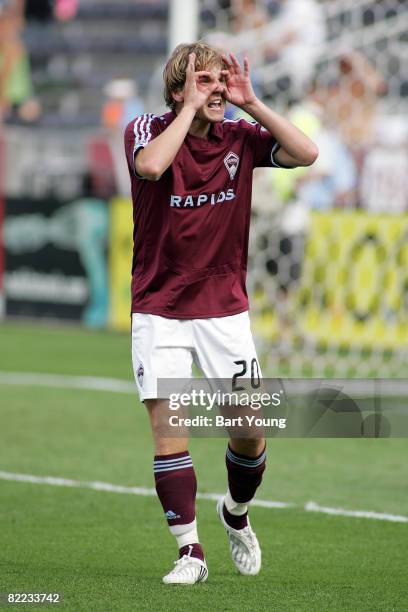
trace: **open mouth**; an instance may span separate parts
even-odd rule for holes
[[[209,103],[208,104],[208,108],[210,108],[212,110],[222,110],[223,108],[223,102],[220,98],[220,100],[214,100]]]

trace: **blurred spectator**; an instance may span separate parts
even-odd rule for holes
[[[16,111],[19,118],[25,121],[31,121],[37,119],[40,113],[40,106],[33,96],[29,60],[21,37],[24,26],[24,13],[25,5],[24,0],[8,0],[0,3],[0,122],[5,116],[10,117]]]
[[[87,306],[82,315],[82,319],[89,327],[103,327],[107,323],[109,306],[108,297],[109,293],[107,267],[107,259],[106,252],[108,240],[109,216],[107,202],[99,198],[95,191],[91,174],[87,172],[83,178],[83,196],[63,209],[65,213],[64,222],[74,227],[69,243],[75,246],[86,273],[89,285],[89,300]]]
[[[342,139],[341,134],[326,123],[325,109],[312,88],[306,100],[291,112],[291,120],[300,127],[310,133],[307,124],[312,124],[314,120],[313,138],[319,148],[319,156],[314,165],[305,169],[307,171],[299,179],[296,186],[296,198],[310,209],[326,210],[335,207],[354,207],[357,203],[357,168],[350,150]]]
[[[267,26],[268,22],[268,12],[260,3],[255,0],[231,0],[231,7],[229,11],[229,24],[224,24],[227,31],[214,31],[206,33],[206,40],[211,44],[227,52],[234,52],[242,62],[244,56],[248,56],[251,62],[253,68],[262,63],[262,45],[259,40],[262,40],[262,33]],[[253,85],[256,81],[256,71],[252,70]]]
[[[404,115],[395,115],[380,117],[376,124],[374,136],[374,142],[368,153],[364,158],[361,177],[360,190],[361,206],[372,213],[386,213],[401,214],[408,211],[408,124]]]
[[[136,83],[130,79],[114,79],[106,85],[104,92],[107,98],[103,108],[101,120],[103,127],[107,129],[107,134],[108,144],[110,151],[110,156],[113,161],[115,182],[117,193],[127,195],[129,191],[128,171],[122,159],[123,139],[123,132],[127,124],[135,117],[143,113],[144,106],[142,101],[138,94]]]
[[[201,13],[201,18],[205,26],[212,29],[220,25],[218,21],[222,20],[224,26],[231,21],[231,10],[232,0],[205,0]]]
[[[233,33],[238,33],[247,30],[261,27],[261,26],[265,25],[267,18],[267,11],[255,0],[232,0],[230,12],[231,16],[230,26]]]
[[[12,103],[14,95],[14,86],[15,70],[19,63],[23,55],[24,51],[20,36],[23,26],[23,3],[12,0],[3,0],[0,5],[0,116],[4,115]]]
[[[233,0],[216,0],[216,3],[219,9],[229,12],[231,11],[232,5]]]
[[[102,111],[102,123],[104,127],[111,129],[117,129],[121,132],[131,120],[133,118],[143,113],[143,101],[139,96],[136,83],[130,79],[114,79],[105,86],[104,91],[107,98]]]
[[[358,153],[367,148],[373,140],[378,97],[387,92],[387,84],[378,72],[374,69],[366,58],[360,52],[352,51],[342,55],[339,60],[339,76],[327,89],[321,88],[319,94],[321,102],[324,106],[331,124],[338,127],[344,141]]]
[[[54,13],[55,17],[60,21],[69,21],[73,19],[76,15],[78,10],[78,4],[79,6],[78,0],[55,0],[55,4]]]
[[[315,70],[316,63],[326,38],[326,27],[323,9],[317,0],[275,0],[270,6],[272,18],[269,26],[263,29],[262,38],[264,49],[264,61],[269,62],[281,61],[283,70],[290,78],[290,88],[296,96],[301,97],[305,89],[309,85]]]
[[[322,128],[316,136],[316,142],[319,147],[319,161],[314,169],[306,174],[304,178],[300,179],[297,186],[297,195],[301,203],[306,205],[310,209],[326,210],[335,207],[354,207],[356,203],[357,171],[352,155],[336,133]]]
[[[316,142],[319,148],[319,157],[311,167],[298,167],[288,172],[284,170],[275,169],[270,174],[273,187],[279,201],[285,204],[286,211],[283,215],[289,219],[286,224],[290,227],[291,206],[295,203],[304,207],[308,210],[316,209],[325,210],[335,207],[347,207],[356,205],[357,191],[357,169],[352,154],[343,141],[339,133],[326,123],[325,110],[312,87],[307,98],[301,103],[292,108],[289,117],[292,122]]]

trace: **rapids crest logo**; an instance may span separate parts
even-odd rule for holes
[[[224,163],[229,174],[231,180],[233,180],[236,174],[239,164],[239,158],[236,154],[231,151],[230,151],[224,159]]]
[[[137,378],[140,385],[141,386],[143,385],[144,371],[144,367],[142,363],[140,363],[140,364],[137,371]]]

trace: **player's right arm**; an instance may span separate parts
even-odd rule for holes
[[[211,73],[206,71],[195,71],[195,55],[191,53],[186,71],[186,79],[183,91],[177,94],[177,100],[183,103],[182,108],[172,123],[158,136],[152,140],[136,154],[135,165],[136,172],[139,176],[156,182],[170,166],[183,143],[198,109],[204,105],[217,86],[211,77]],[[201,79],[206,79],[205,83]]]

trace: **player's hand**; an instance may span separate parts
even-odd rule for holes
[[[186,79],[183,94],[184,107],[191,107],[196,111],[204,105],[217,87],[217,83],[210,71],[195,71],[195,67],[196,55],[192,52],[189,56],[188,65],[186,71]]]
[[[222,72],[226,79],[225,98],[231,103],[241,108],[254,103],[257,99],[252,86],[249,73],[249,61],[247,57],[244,58],[244,70],[242,71],[241,67],[235,55],[231,53],[228,59],[227,55],[223,55],[223,60],[227,68],[227,69]]]

